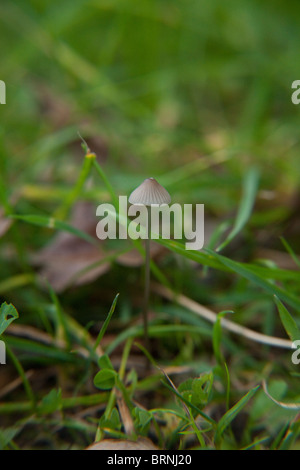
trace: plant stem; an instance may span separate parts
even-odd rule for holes
[[[99,164],[96,159],[93,159],[93,164],[98,174],[102,180],[106,188],[110,195],[112,201],[116,209],[118,206],[118,198],[114,190],[101,166]]]
[[[148,317],[149,301],[150,279],[150,248],[151,226],[151,212],[147,206],[148,225],[147,232],[147,238],[145,241],[145,283],[144,300],[143,313],[144,331],[145,339],[147,347],[149,346],[148,325]]]
[[[36,409],[36,402],[34,394],[28,379],[22,366],[18,359],[8,345],[6,343],[6,350],[19,374],[23,382],[24,388],[29,400],[31,403],[31,408],[34,413]]]
[[[67,216],[69,211],[81,194],[84,185],[90,173],[93,162],[96,158],[95,154],[91,153],[87,153],[84,158],[84,159],[78,179],[74,186],[64,201],[61,207],[58,208],[54,214],[54,218],[56,218],[64,220]]]

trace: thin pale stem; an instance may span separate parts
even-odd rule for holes
[[[149,346],[148,325],[148,318],[149,302],[150,280],[150,248],[151,226],[151,212],[149,208],[147,208],[148,224],[148,231],[147,238],[145,241],[145,283],[144,300],[143,313],[144,331],[145,339],[147,346]]]
[[[221,318],[221,326],[232,332],[245,337],[256,342],[276,347],[291,349],[292,347],[292,341],[287,339],[270,336],[264,334],[250,329],[225,318]],[[178,295],[171,290],[159,284],[153,285],[153,290],[160,295],[169,300],[174,301],[180,305],[188,309],[212,323],[216,322],[218,317],[216,313],[185,296],[180,294]]]

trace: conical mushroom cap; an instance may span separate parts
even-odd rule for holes
[[[167,190],[162,186],[153,178],[149,178],[144,180],[142,184],[135,189],[131,194],[129,198],[129,202],[136,205],[140,204],[148,206],[155,204],[168,204],[171,202],[171,198]]]

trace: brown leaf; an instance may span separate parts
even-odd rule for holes
[[[124,399],[122,392],[116,388],[115,391],[118,408],[120,415],[125,431],[125,433],[129,436],[131,436],[134,432],[134,424],[128,407]]]
[[[73,285],[79,285],[91,282],[108,271],[110,268],[110,263],[102,261],[107,255],[103,250],[103,245],[99,240],[99,245],[95,246],[80,238],[72,234],[65,232],[59,232],[51,243],[34,256],[32,260],[34,264],[41,266],[40,277],[46,278],[56,292],[60,292]],[[94,208],[90,203],[84,202],[79,202],[74,207],[70,224],[96,238],[96,220]],[[92,264],[93,268],[89,269]]]
[[[132,249],[132,250],[125,253],[124,253],[118,257],[116,261],[120,264],[125,266],[134,267],[138,267],[143,265],[144,263],[144,258],[138,250],[134,249]],[[166,251],[166,249],[160,245],[154,242],[150,242],[150,254],[151,258],[156,258]]]
[[[93,281],[105,273],[110,269],[110,264],[107,262],[103,262],[104,255],[99,255],[99,251],[91,251],[88,253],[80,253],[80,249],[78,246],[75,254],[56,256],[45,263],[47,263],[40,272],[41,277],[46,278],[56,292],[61,292],[67,288],[72,286],[76,286],[88,283]],[[97,262],[102,263],[97,266],[90,269],[84,272],[90,265]]]
[[[105,439],[99,442],[97,442],[89,446],[86,450],[116,450],[114,451],[126,450],[130,451],[131,450],[159,450],[157,446],[154,445],[152,441],[147,438],[138,438],[137,441],[125,440],[119,439],[121,440],[113,439]]]
[[[56,235],[51,243],[31,258],[34,265],[41,266],[40,274],[41,278],[46,278],[56,292],[61,292],[71,286],[76,286],[92,282],[110,270],[110,263],[102,260],[110,254],[104,251],[105,242],[101,241],[96,238],[96,228],[97,222],[94,205],[85,201],[80,201],[74,207],[70,222],[71,225],[92,236],[97,240],[99,246],[95,246],[80,238],[72,234],[65,232],[60,232]],[[144,262],[144,257],[135,249],[122,254],[116,258],[116,262],[124,266],[137,267],[142,266]],[[151,257],[157,258],[165,253],[166,249],[153,241],[150,247]]]

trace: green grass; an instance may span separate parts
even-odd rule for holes
[[[118,0],[28,1],[2,2],[0,23],[1,77],[7,88],[6,105],[0,105],[0,335],[6,346],[7,365],[0,365],[0,449],[84,449],[96,440],[148,438],[161,449],[299,449],[299,365],[292,363],[291,341],[297,340],[300,325],[299,222],[299,139],[300,109],[291,103],[291,83],[300,77],[299,52],[300,28],[298,2],[229,0],[198,1]],[[182,240],[158,240],[159,255],[151,261],[150,348],[145,345],[141,315],[143,296],[143,243],[120,240],[100,242],[95,238],[97,206],[104,201],[116,204],[118,195],[129,195],[145,178],[153,176],[168,189],[174,203],[205,204],[206,245],[202,251],[186,251]]]

